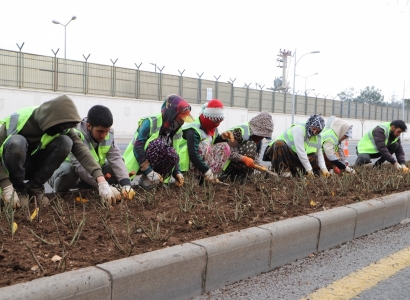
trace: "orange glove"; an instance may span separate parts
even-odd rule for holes
[[[184,178],[182,174],[177,174],[175,178],[175,186],[181,187],[184,183]]]
[[[255,167],[255,163],[253,159],[249,157],[245,156],[242,156],[241,161],[242,162],[246,165],[247,168],[253,168]]]

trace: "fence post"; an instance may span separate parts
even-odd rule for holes
[[[305,103],[304,112],[306,116],[307,114],[307,109],[308,101],[308,97],[307,97],[310,92],[308,93],[307,94],[305,90]]]
[[[287,92],[286,89],[284,93],[283,108],[283,114],[286,114],[286,104]]]
[[[115,96],[115,92],[116,76],[115,63],[117,62],[118,58],[114,61],[111,59],[110,59],[113,65],[112,67],[111,78],[111,96],[113,97]]]
[[[84,94],[87,94],[88,92],[88,59],[90,55],[90,53],[86,58],[84,54],[83,55],[84,59],[85,59],[83,75],[83,84]]]
[[[271,88],[272,90],[272,113],[274,113],[275,109],[275,102],[276,94],[276,90],[275,88]]]
[[[262,109],[262,90],[265,85],[261,86],[259,83],[260,92],[259,93],[259,110],[261,113]]]
[[[250,82],[248,85],[245,83],[244,82],[244,86],[246,86],[245,102],[245,108],[248,108],[249,104],[249,87],[251,84]]]
[[[201,102],[201,78],[204,73],[203,71],[201,75],[200,75],[197,73],[196,73],[199,78],[198,79],[197,95],[197,103],[200,104]]]
[[[20,89],[22,86],[22,53],[21,51],[24,45],[24,41],[20,47],[16,42],[16,44],[19,49],[19,51],[17,63],[17,84]]]
[[[321,95],[319,94],[315,94],[315,103],[314,114],[317,114],[317,101],[318,95]]]
[[[138,99],[140,98],[140,69],[139,71],[141,64],[142,66],[142,62],[138,65],[135,63],[134,63],[137,68],[136,72],[135,87],[135,98]]]
[[[340,112],[340,118],[343,118],[343,107],[344,101],[341,101]]]
[[[58,87],[58,65],[56,56],[59,50],[59,47],[55,52],[52,48],[51,51],[53,52],[54,56],[52,70],[53,71],[52,74],[53,74],[52,81],[53,90],[54,92],[57,91]]]
[[[185,68],[182,72],[178,70],[179,74],[180,72],[179,83],[179,94],[182,98],[183,96],[183,78],[182,74],[183,74],[185,70]]]
[[[230,97],[231,95],[230,100],[230,106],[233,107],[234,105],[234,85],[233,85],[236,79],[236,78],[232,80],[230,77],[228,83],[231,83],[231,91],[230,95],[231,93]]]
[[[326,113],[326,109],[327,101],[327,97],[329,95],[324,96],[324,109],[323,114],[325,117]]]
[[[215,86],[215,98],[218,99],[219,99],[218,96],[218,89],[219,83],[218,81],[221,76],[220,74],[217,78],[214,74],[214,78],[216,79]]]
[[[162,70],[166,67],[164,66],[161,68],[160,69],[157,65],[157,67],[159,71],[158,78],[159,82],[158,87],[158,95],[159,99],[157,100],[161,101],[162,99]]]
[[[295,91],[295,103],[294,116],[298,115],[297,114],[297,109],[298,97],[298,93],[301,91],[297,91],[296,93]]]

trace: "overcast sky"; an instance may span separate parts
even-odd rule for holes
[[[272,88],[274,78],[283,75],[276,61],[279,49],[297,50],[297,60],[305,53],[317,50],[321,53],[305,55],[297,64],[296,74],[302,76],[317,74],[306,79],[306,88],[316,90],[311,92],[332,97],[344,90],[351,87],[358,91],[368,86],[374,86],[382,91],[387,100],[395,93],[400,100],[403,96],[404,81],[406,81],[406,97],[410,98],[410,5],[408,0],[252,0],[145,0],[87,1],[66,0],[0,0],[0,49],[17,50],[16,42],[20,45],[24,42],[23,52],[53,56],[51,49],[59,50],[58,57],[64,58],[64,27],[52,23],[53,19],[65,24],[74,16],[78,17],[67,26],[67,59],[83,61],[83,55],[91,54],[88,61],[94,63],[111,64],[110,60],[118,59],[116,66],[135,69],[134,63],[141,64],[141,70],[154,71],[153,62],[162,68],[164,73],[177,75],[185,69],[184,76],[197,77],[196,73],[204,73],[202,78],[214,80],[216,75],[223,82],[236,78],[235,86],[243,86],[245,82],[255,89],[255,82]],[[305,78],[296,76],[296,91],[303,92],[305,88]],[[288,82],[293,88],[293,58],[289,63]]]

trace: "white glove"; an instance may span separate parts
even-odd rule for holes
[[[355,170],[354,170],[348,166],[346,166],[345,171],[348,173],[352,174],[356,174]]]
[[[182,174],[180,173],[178,173],[175,177],[175,185],[179,187],[181,187],[184,183],[184,178]]]
[[[13,202],[13,208],[19,208],[21,207],[20,200],[18,196],[16,191],[14,190],[13,185],[10,185],[4,188],[3,189],[2,197],[4,202],[6,203],[10,203],[11,199]]]
[[[135,195],[135,191],[132,189],[130,185],[124,185],[123,187],[122,185],[121,192],[122,196],[127,200],[132,200]]]
[[[121,194],[116,187],[112,186],[110,186],[110,188],[114,196],[117,201],[120,200],[121,200]]]
[[[109,185],[107,181],[102,182],[98,183],[99,194],[103,201],[109,204],[110,205],[115,205],[116,203],[116,199],[114,194]]]
[[[325,169],[321,169],[322,175],[322,176],[326,177],[330,177],[331,175],[328,170],[324,168]]]
[[[204,174],[205,180],[206,180],[210,182],[214,182],[218,181],[217,176],[217,175],[213,173],[211,169],[210,169],[205,173]]]
[[[395,164],[395,166],[397,169],[397,170],[401,171],[403,167],[402,168],[402,164],[401,166],[397,161]]]
[[[158,184],[163,181],[163,179],[161,175],[153,171],[150,172],[146,175],[149,180],[152,184]]]

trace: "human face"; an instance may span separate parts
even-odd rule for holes
[[[317,136],[315,135],[321,134],[319,133],[323,130],[321,129],[320,128],[315,126],[311,126],[310,128],[313,133],[313,135]]]
[[[347,137],[349,136],[345,135],[340,139],[340,142],[345,140],[349,138]]]
[[[394,137],[396,137],[396,138],[400,136],[403,131],[401,128],[393,126],[391,126],[390,130]]]
[[[251,137],[252,142],[253,140],[257,145],[264,137],[253,135]]]
[[[95,142],[100,143],[105,139],[111,128],[111,127],[94,126],[94,127],[87,123],[87,128],[89,131],[92,138]]]

